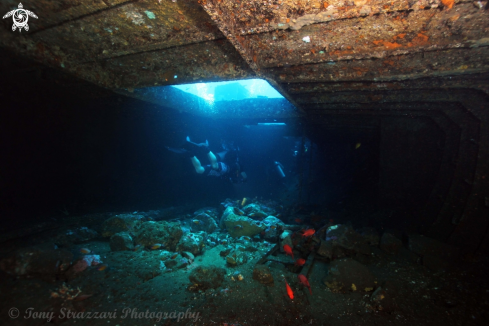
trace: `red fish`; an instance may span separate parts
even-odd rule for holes
[[[286,255],[290,255],[292,258],[293,259],[294,259],[294,255],[293,254],[292,249],[289,245],[285,244],[283,247],[286,254]]]
[[[315,232],[315,230],[313,229],[307,229],[309,230],[305,230],[302,235],[304,237],[312,236]]]
[[[307,278],[305,278],[307,277],[301,274],[299,274],[298,277],[300,283],[309,288],[310,293],[312,296],[312,293],[310,285]]]
[[[290,299],[293,300],[294,298],[294,294],[291,288],[286,281],[285,276],[284,279],[286,286],[287,293]]]
[[[296,260],[295,264],[293,265],[298,266],[303,266],[305,264],[306,260],[302,258],[298,258],[300,259]]]
[[[294,221],[299,224],[303,222],[302,219],[298,218],[297,217]]]

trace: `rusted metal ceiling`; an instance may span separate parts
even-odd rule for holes
[[[403,88],[407,81],[422,79],[423,83],[412,82],[413,87],[436,88],[466,87],[487,90],[489,67],[489,13],[487,1],[422,0],[363,0],[349,1],[283,0],[279,1],[247,0],[132,0],[39,0],[23,2],[24,8],[33,11],[39,19],[29,18],[29,31],[12,32],[12,19],[3,19],[0,31],[0,45],[37,61],[67,72],[103,87],[131,95],[132,89],[152,86],[261,77],[267,80],[292,102],[307,112],[307,107],[295,101],[305,83],[321,83],[320,92],[350,91],[351,87],[364,89]],[[0,2],[0,14],[18,8],[18,1],[8,0]],[[457,78],[461,83],[442,82],[448,78]],[[348,92],[342,100],[354,103],[357,99],[348,97]]]

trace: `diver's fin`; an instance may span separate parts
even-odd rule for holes
[[[186,149],[182,148],[174,148],[167,146],[166,145],[166,149],[167,149],[173,152],[178,154],[182,154],[189,153],[190,151]]]
[[[184,146],[186,148],[190,150],[196,150],[200,153],[206,154],[209,153],[209,144],[207,140],[206,139],[205,143],[196,143],[191,141],[189,136],[187,136],[186,138],[187,144],[186,142],[187,146]],[[195,147],[193,148],[188,148],[190,147]],[[188,146],[188,145],[192,145],[190,146]]]
[[[209,146],[208,141],[207,139],[205,142],[206,143],[196,143],[191,141],[189,136],[187,136],[186,139],[187,142],[192,144],[198,147],[207,147]]]

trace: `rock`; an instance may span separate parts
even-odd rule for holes
[[[274,280],[270,270],[268,266],[262,265],[256,265],[253,271],[253,279],[265,285],[271,286],[274,284]]]
[[[236,237],[247,236],[252,237],[257,234],[265,230],[266,227],[264,223],[258,222],[248,217],[235,214],[233,207],[227,207],[223,214],[221,219],[221,223],[228,231],[232,237]]]
[[[112,217],[106,220],[102,224],[102,237],[110,237],[115,234],[121,232],[125,231],[130,233],[135,234],[142,222],[141,220],[145,217],[142,215],[124,214],[120,214]]]
[[[374,246],[378,246],[380,241],[380,237],[378,233],[375,228],[367,227],[363,227],[365,228],[362,228],[357,231],[365,240],[368,244]]]
[[[335,225],[329,227],[326,232],[326,241],[332,241],[333,247],[339,247],[343,250],[338,250],[338,252],[344,253],[348,255],[353,255],[356,253],[361,253],[367,255],[371,254],[370,248],[366,239],[354,230],[351,226],[345,225]]]
[[[263,221],[266,227],[265,232],[263,236],[264,239],[268,241],[276,242],[276,239],[280,231],[284,229],[285,225],[281,220],[273,216],[267,216]],[[286,237],[285,235],[284,238]]]
[[[192,253],[188,252],[184,252],[186,251],[182,252],[181,251],[181,255],[189,260],[190,264],[191,263],[195,260],[195,257]]]
[[[390,233],[384,232],[381,239],[380,244],[380,249],[381,249],[386,252],[392,254],[397,254],[402,246],[402,241]]]
[[[333,246],[332,241],[329,241],[321,240],[321,242],[317,252],[318,255],[332,259],[333,255]]]
[[[174,222],[170,222],[160,221],[161,222],[148,221],[141,224],[135,238],[135,243],[148,247],[158,243],[162,245],[162,247],[170,251],[176,251],[177,245],[182,237],[183,232],[181,228],[179,223]]]
[[[63,231],[51,240],[57,245],[61,247],[69,247],[74,244],[78,244],[100,237],[100,235],[94,230],[90,229],[86,227],[81,227],[77,228],[73,228],[67,229]]]
[[[450,267],[453,264],[459,260],[461,253],[459,248],[421,235],[410,235],[408,241],[408,246],[411,251],[421,256],[424,265],[433,270],[439,270]]]
[[[374,277],[366,266],[350,258],[346,258],[344,259],[336,260],[331,263],[329,267],[329,273],[324,282],[331,291],[336,292],[354,291],[363,292],[368,292],[373,290],[375,285],[374,281],[375,281]]]
[[[180,269],[185,268],[192,264],[192,263],[188,258],[182,257],[176,260],[177,264],[176,263],[176,268]]]
[[[113,235],[110,239],[110,247],[112,251],[118,251],[133,250],[134,248],[133,240],[131,236],[128,232],[120,232],[118,233]]]
[[[197,224],[193,223],[192,222],[191,227],[193,232],[202,231],[206,231],[204,232],[210,233],[214,232],[218,227],[218,226],[215,219],[205,211],[199,211],[199,213],[194,215],[195,216],[191,219],[194,220],[198,220],[201,222]]]
[[[234,266],[242,265],[248,261],[248,254],[240,250],[233,250],[235,251],[231,251],[227,257],[226,255],[226,260],[229,265]]]
[[[260,205],[259,205],[255,203],[251,203],[243,208],[243,210],[246,214],[249,217],[255,220],[262,220],[268,216],[270,214],[268,214],[261,209]]]
[[[211,288],[215,289],[216,288],[220,287],[224,280],[224,276],[226,272],[225,269],[212,266],[198,266],[193,270],[189,276],[189,279],[197,290],[202,290],[204,291]]]
[[[221,251],[220,252],[220,256],[222,257],[226,257],[230,253],[232,249],[231,248],[227,248]]]
[[[398,292],[392,282],[386,281],[382,286],[377,288],[371,295],[370,300],[374,306],[379,310],[386,312],[391,312],[396,310],[397,306],[396,298],[398,294]]]
[[[201,254],[204,242],[204,239],[202,235],[194,233],[188,233],[188,234],[181,238],[176,247],[176,251],[181,252],[183,251],[192,253],[193,255],[197,255]]]
[[[84,255],[83,257],[74,263],[72,267],[70,269],[70,273],[75,274],[82,272],[91,266],[95,266],[101,263],[103,263],[102,262],[99,255]]]
[[[176,267],[179,262],[183,258],[181,255],[177,255],[175,258],[166,260],[164,263],[167,268],[171,269],[175,267]]]
[[[53,245],[43,245],[20,249],[19,249],[10,256],[1,260],[0,263],[0,269],[9,274],[19,276],[30,278],[40,278],[46,280],[53,281],[56,277],[57,274],[64,273],[69,267],[73,259],[73,255],[70,251],[63,249],[58,249]]]

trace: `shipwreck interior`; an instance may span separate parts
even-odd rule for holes
[[[269,197],[291,206],[289,212],[327,207],[333,221],[343,218],[358,226],[400,230],[403,234],[417,233],[455,247],[469,257],[486,257],[489,252],[489,1],[447,0],[326,0],[41,0],[21,2],[24,8],[37,16],[28,15],[28,28],[15,25],[15,14],[0,21],[0,217],[3,233],[0,239],[8,253],[16,243],[76,215],[109,212],[124,212],[190,205],[196,209],[228,198]],[[165,146],[179,143],[190,129],[197,140],[208,138],[215,144],[223,134],[238,133],[242,152],[252,153],[244,162],[252,179],[241,188],[223,182],[211,188],[207,180],[193,179],[193,171],[176,157],[169,158]],[[283,98],[225,100],[213,104],[169,86],[251,79],[266,80]],[[278,156],[296,180],[284,187],[279,180],[270,180],[270,168]],[[21,8],[17,0],[0,1],[1,15]],[[259,128],[258,123],[286,123],[286,127]],[[294,145],[304,160],[294,162]]]

